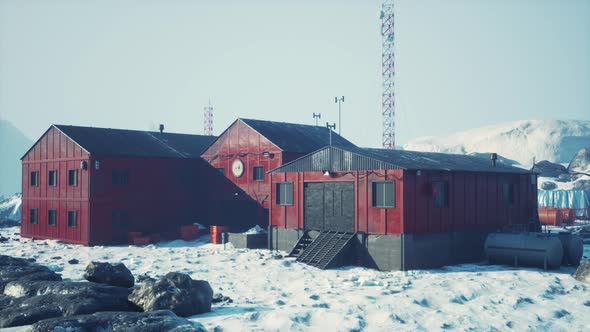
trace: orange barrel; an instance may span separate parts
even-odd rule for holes
[[[562,209],[559,209],[562,216],[562,220],[564,220],[567,225],[573,225],[576,218],[576,216],[575,209],[564,208],[560,208]]]
[[[539,208],[539,221],[542,223],[556,226],[560,224],[561,222],[560,218],[561,216],[558,209],[552,208]]]
[[[228,226],[211,225],[210,228],[211,243],[216,244],[218,244],[222,243],[221,238],[222,233],[230,231]]]
[[[189,241],[194,240],[198,238],[199,234],[198,226],[194,225],[184,225],[186,226],[181,226],[181,238],[186,241]]]

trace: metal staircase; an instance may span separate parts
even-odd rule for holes
[[[335,267],[338,262],[337,258],[341,254],[346,252],[346,250],[352,242],[356,235],[355,233],[330,231],[325,231],[319,233],[318,237],[309,244],[301,251],[299,253],[296,260],[321,269]],[[293,250],[297,249],[297,244]]]
[[[303,235],[298,241],[290,252],[288,256],[289,257],[299,257],[308,246],[314,241],[309,235],[307,231],[303,233]]]

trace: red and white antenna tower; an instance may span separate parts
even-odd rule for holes
[[[204,106],[204,129],[203,131],[204,135],[211,136],[213,135],[213,111],[214,109],[209,99],[209,101],[208,106]]]
[[[395,149],[395,113],[394,90],[394,78],[395,74],[394,67],[394,9],[393,0],[385,0],[382,5],[381,14],[382,56],[382,85],[383,89],[382,94],[382,111],[383,123],[382,146],[386,149]]]

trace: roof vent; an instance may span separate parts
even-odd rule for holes
[[[160,124],[159,127],[160,134],[161,133],[163,133],[164,129],[164,124]]]
[[[497,155],[497,153],[492,153],[491,155],[492,167],[496,167]]]

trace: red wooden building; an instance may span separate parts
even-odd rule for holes
[[[355,145],[325,127],[248,119],[236,119],[201,156],[221,173],[225,175],[231,183],[219,184],[209,193],[211,200],[216,203],[211,205],[214,223],[233,226],[233,231],[239,231],[257,224],[264,226],[268,225],[268,212],[271,193],[270,179],[266,172],[332,143],[336,145],[347,147],[355,147]]]
[[[478,261],[484,258],[483,245],[488,233],[501,228],[519,228],[536,227],[538,220],[536,213],[537,206],[536,175],[526,170],[493,162],[481,157],[395,150],[369,149],[329,146],[271,170],[270,214],[271,234],[270,248],[291,251],[304,235],[316,240],[322,233],[335,232],[355,234],[359,244],[350,256],[348,263],[359,263],[384,270],[405,270],[437,267],[449,264]]]
[[[22,190],[23,196],[21,235],[27,237],[59,239],[71,243],[90,245],[122,242],[129,231],[139,231],[149,233],[168,230],[180,224],[200,221],[206,214],[207,198],[206,187],[200,179],[211,181],[221,177],[199,156],[217,137],[193,135],[56,125],[52,125],[22,158],[23,176]]]

